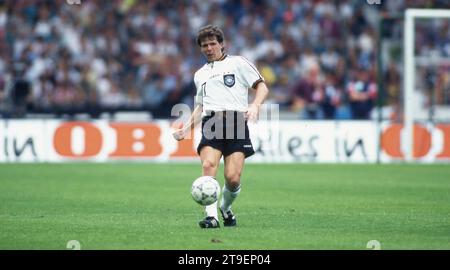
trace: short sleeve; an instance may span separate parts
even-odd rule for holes
[[[258,83],[264,81],[263,77],[261,75],[255,66],[255,65],[245,58],[241,56],[237,57],[237,58],[239,62],[238,65],[238,69],[240,73],[241,79],[245,86],[249,88],[255,88]]]

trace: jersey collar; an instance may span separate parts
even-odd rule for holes
[[[222,57],[217,60],[213,61],[207,61],[208,64],[218,61],[221,61],[225,59],[228,55],[226,54],[224,54],[221,56]]]

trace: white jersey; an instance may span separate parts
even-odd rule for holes
[[[223,55],[225,56],[220,60],[207,63],[196,72],[194,76],[194,81],[196,86],[197,92],[195,100],[198,104],[202,104],[203,108],[203,117],[206,111],[220,111],[231,110],[245,112],[248,107],[248,88],[255,88],[258,82],[265,81],[254,65],[242,56]]]

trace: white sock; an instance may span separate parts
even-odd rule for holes
[[[216,200],[216,202],[210,205],[206,206],[205,207],[205,211],[207,216],[211,216],[215,218],[217,221],[218,219],[218,212],[217,207],[218,203]]]
[[[230,191],[225,184],[222,190],[222,194],[221,209],[225,212],[229,211],[233,202],[239,194],[241,190],[240,186],[234,191]]]

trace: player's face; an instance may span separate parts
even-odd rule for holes
[[[222,51],[223,45],[218,42],[216,38],[217,37],[208,37],[201,41],[201,52],[207,57],[208,61],[214,61],[219,60],[222,56]]]

